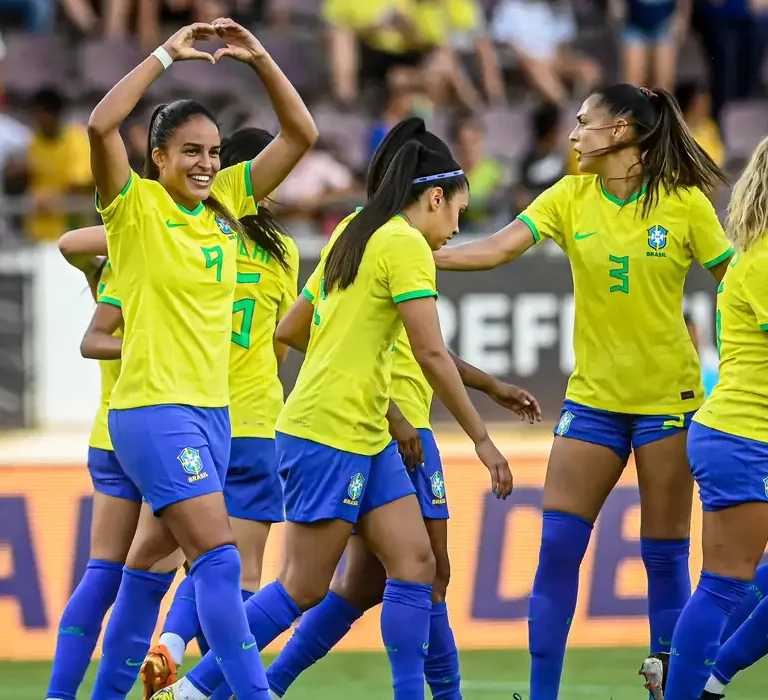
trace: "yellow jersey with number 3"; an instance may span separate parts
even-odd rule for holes
[[[403,328],[397,305],[410,299],[437,296],[435,283],[436,271],[431,249],[420,232],[409,225],[403,217],[397,215],[375,232],[368,241],[355,282],[349,287],[326,294],[323,280],[325,256],[352,217],[339,224],[302,293],[315,307],[308,349],[296,383],[279,417],[276,429],[280,432],[360,455],[378,454],[391,440],[386,419],[390,392],[393,347]]]
[[[390,387],[390,396],[401,411],[406,419],[414,428],[431,429],[430,418],[430,411],[434,392],[415,358],[405,329],[403,329],[395,344]]]
[[[735,254],[718,289],[716,325],[720,358],[718,383],[706,402],[694,417],[695,421],[711,428],[739,436],[768,443],[768,238],[764,235],[748,252]]]
[[[294,302],[298,293],[299,254],[296,243],[288,237],[283,237],[286,247],[286,268],[282,267],[271,255],[250,241],[238,241],[237,282],[232,310],[232,325],[229,374],[230,414],[233,437],[274,438],[274,427],[283,404],[283,388],[278,376],[278,368],[274,345],[275,326]]]
[[[647,218],[642,218],[643,191],[623,203],[606,191],[597,176],[567,176],[538,197],[518,218],[527,224],[536,242],[551,237],[571,259],[575,302],[574,348],[576,365],[569,381],[566,398],[596,409],[645,415],[678,414],[697,409],[703,401],[699,362],[682,316],[684,281],[694,258],[707,269],[727,260],[732,251],[712,205],[697,187],[677,194],[665,194],[662,187],[659,202]]]
[[[129,180],[118,196],[107,206],[99,209],[106,227],[109,258],[120,280],[125,327],[122,357],[123,367],[111,398],[111,408],[120,409],[166,404],[180,404],[203,407],[223,407],[229,404],[228,381],[228,362],[232,325],[232,306],[236,281],[237,235],[203,203],[191,211],[177,204],[160,184],[131,173]],[[238,219],[254,210],[249,163],[242,163],[218,172],[211,194]]]
[[[89,446],[99,449],[112,451],[113,449],[108,427],[107,417],[110,404],[110,397],[121,371],[121,360],[111,360],[109,361],[99,361],[101,384],[100,402],[89,439]],[[111,264],[108,260],[104,266],[97,287],[97,302],[109,304],[122,308],[115,282],[114,273]],[[122,331],[118,328],[113,335],[122,336]]]

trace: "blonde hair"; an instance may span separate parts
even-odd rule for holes
[[[768,148],[768,137],[758,145],[745,169],[734,186],[728,208],[726,224],[726,233],[736,249],[741,252],[745,252],[762,237],[768,228]]]

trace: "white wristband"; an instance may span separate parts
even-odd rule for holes
[[[151,55],[155,57],[159,60],[162,65],[164,70],[167,70],[172,64],[175,61],[163,46],[159,46]]]

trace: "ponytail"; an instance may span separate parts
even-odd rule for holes
[[[288,270],[287,249],[284,237],[287,235],[270,210],[262,204],[258,208],[256,214],[243,217],[240,220],[245,236],[276,260],[284,270]]]
[[[352,285],[355,280],[368,242],[374,233],[404,208],[412,198],[413,191],[418,187],[413,185],[419,162],[419,156],[427,150],[417,141],[408,141],[398,151],[389,163],[380,186],[359,213],[351,220],[332,247],[326,260],[324,277],[326,294],[337,288],[341,291]],[[427,188],[422,186],[419,195]]]
[[[658,203],[661,189],[666,193],[676,192],[696,187],[710,195],[718,180],[727,184],[727,177],[708,154],[697,144],[685,122],[684,117],[674,96],[665,90],[640,88],[627,84],[616,84],[598,93],[599,103],[604,106],[612,118],[627,117],[634,127],[635,136],[631,139],[588,154],[592,156],[609,154],[628,148],[637,148],[640,153],[640,165],[646,184],[646,194],[642,206],[642,217],[648,217],[651,211]]]

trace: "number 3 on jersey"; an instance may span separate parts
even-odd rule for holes
[[[231,342],[245,349],[249,349],[251,341],[251,334],[256,306],[255,299],[246,297],[235,301],[233,304],[233,316],[242,312],[240,330],[237,334],[233,329],[231,336]],[[260,280],[260,273],[250,274],[244,274],[238,273],[237,278],[238,285],[243,284],[258,284]]]
[[[610,286],[610,292],[617,292],[629,294],[629,256],[617,256],[609,255],[609,262],[613,264],[613,268],[609,270],[609,277],[619,282]]]

